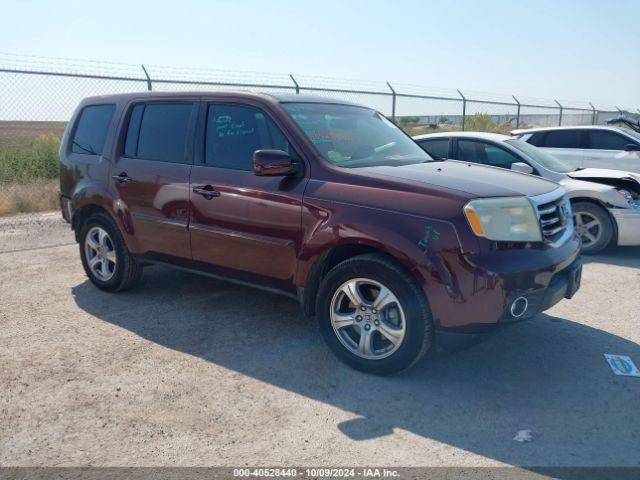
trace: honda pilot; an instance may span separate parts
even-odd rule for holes
[[[570,203],[560,185],[534,176],[468,163],[433,159],[383,115],[367,107],[341,101],[296,95],[280,96],[246,92],[168,93],[149,92],[88,98],[81,102],[69,123],[61,145],[61,208],[79,243],[80,259],[90,281],[101,290],[117,293],[135,285],[147,265],[165,264],[278,292],[298,299],[305,314],[317,318],[323,337],[338,357],[356,369],[379,374],[393,373],[413,365],[434,346],[437,332],[476,333],[493,329],[496,325],[531,317],[574,295],[580,284],[579,240],[574,232]]]

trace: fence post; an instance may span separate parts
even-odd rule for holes
[[[517,112],[516,125],[516,129],[519,128],[520,123],[520,119],[521,105],[518,99],[513,95],[512,94],[512,98],[516,101],[517,105]]]
[[[467,102],[466,98],[458,88],[457,91],[458,93],[462,99],[463,103],[462,118],[462,131],[465,131],[466,108],[466,102]]]
[[[386,82],[387,86],[388,86],[392,93],[392,119],[393,123],[396,123],[396,92],[389,82]]]
[[[591,102],[588,102],[592,110],[592,125],[596,125],[597,111],[594,106]]]
[[[143,71],[145,75],[147,82],[147,87],[148,91],[152,91],[152,81],[144,65],[141,65]]]
[[[300,89],[299,85],[295,79],[292,74],[289,74],[290,77],[295,86],[296,94],[298,94],[300,93]]]
[[[558,126],[561,126],[562,124],[563,107],[558,101],[554,99],[554,102],[558,105],[559,109],[559,117]]]

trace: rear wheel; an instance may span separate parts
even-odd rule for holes
[[[433,345],[433,328],[430,310],[425,296],[413,277],[402,267],[384,255],[366,254],[349,259],[335,266],[324,279],[319,291],[317,309],[322,333],[325,340],[336,355],[353,368],[371,373],[390,374],[406,369],[416,363]]]
[[[132,287],[141,277],[143,267],[136,261],[128,250],[116,223],[105,213],[98,213],[88,218],[82,226],[80,234],[80,255],[85,272],[93,284],[103,290],[113,292],[125,290]]]
[[[573,215],[576,232],[580,237],[582,241],[582,253],[587,254],[591,254],[599,252],[609,245],[613,237],[614,231],[613,224],[609,215],[606,210],[598,205],[587,202],[577,202],[572,205]]]

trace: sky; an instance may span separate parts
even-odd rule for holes
[[[119,1],[2,1],[3,27],[0,31],[0,53],[88,59],[100,61],[314,75],[365,80],[381,80],[468,91],[585,101],[633,109],[640,108],[640,92],[637,85],[640,77],[640,0],[621,0],[614,2],[582,0],[540,1],[445,1],[273,0],[263,1],[243,0]]]

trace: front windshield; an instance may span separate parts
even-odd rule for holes
[[[282,105],[324,158],[337,166],[353,168],[366,166],[385,165],[395,166],[434,161],[431,157],[397,127],[382,115],[372,109],[349,105],[314,103],[283,103]]]
[[[518,139],[509,139],[504,142],[507,143],[526,154],[541,165],[547,169],[559,173],[568,173],[576,170],[575,168],[570,166],[548,153],[528,143]]]

